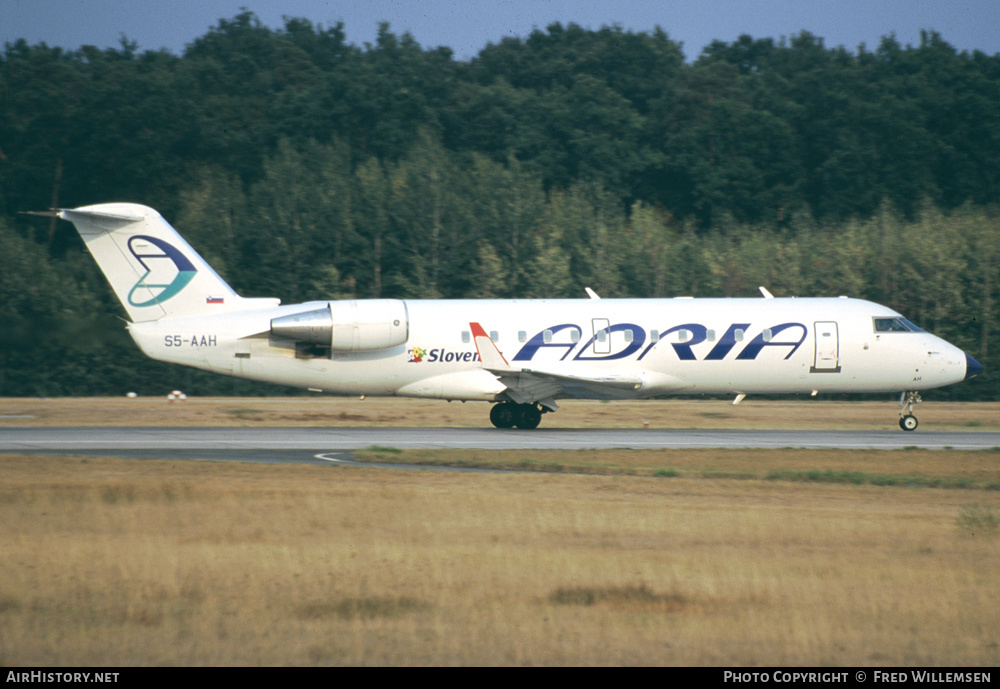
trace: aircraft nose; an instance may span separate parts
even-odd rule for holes
[[[966,362],[967,366],[966,371],[965,380],[967,380],[974,377],[983,371],[983,366],[969,355],[966,355]]]

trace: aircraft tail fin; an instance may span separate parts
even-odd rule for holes
[[[186,316],[195,316],[261,307],[263,302],[276,305],[277,300],[242,299],[156,211],[138,204],[112,203],[69,209],[62,209],[38,215],[53,215],[73,223],[133,322],[139,322]]]

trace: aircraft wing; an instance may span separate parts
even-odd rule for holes
[[[608,398],[628,397],[630,393],[640,390],[643,386],[643,381],[637,377],[627,376],[605,377],[589,377],[571,376],[548,371],[525,368],[514,372],[500,372],[486,369],[498,377],[500,382],[507,387],[506,394],[516,402],[520,403],[541,402],[547,406],[555,406],[547,401],[558,395],[575,397]]]
[[[511,366],[479,323],[469,323],[483,368],[493,374],[507,388],[505,392],[514,402],[521,403],[539,402],[553,409],[555,396],[614,398],[627,397],[653,382],[641,371],[589,376],[572,375],[555,371],[533,368],[520,368]]]

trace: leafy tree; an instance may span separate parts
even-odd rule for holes
[[[490,289],[498,296],[515,297],[523,295],[526,287],[526,270],[532,256],[533,238],[538,231],[546,201],[541,180],[529,172],[513,157],[504,165],[480,156],[474,156],[464,175],[455,181],[459,226],[483,238],[478,251],[481,266],[491,266],[504,278]],[[480,276],[472,276],[472,288],[476,290]],[[500,261],[500,265],[494,264],[494,257]]]
[[[391,192],[389,183],[382,165],[376,158],[372,157],[357,167],[355,174],[356,202],[354,204],[355,214],[355,225],[360,235],[367,239],[367,245],[362,253],[367,260],[363,260],[363,267],[358,276],[358,285],[368,287],[361,292],[373,298],[383,297],[383,268],[385,264],[386,242],[391,241],[389,234],[388,200]]]
[[[237,241],[241,264],[253,268],[252,280],[256,289],[269,296],[281,296],[285,299],[299,301],[324,297],[310,291],[309,286],[317,279],[313,272],[320,271],[329,279],[329,265],[349,276],[354,268],[352,248],[356,242],[350,210],[352,189],[349,173],[349,155],[344,147],[326,146],[311,142],[299,150],[286,141],[281,141],[276,155],[265,161],[263,178],[253,188],[248,198],[246,226]]]
[[[902,46],[890,35],[872,49],[829,49],[808,31],[780,40],[743,35],[733,42],[714,41],[689,65],[668,34],[557,24],[487,46],[469,62],[457,62],[448,48],[426,49],[382,23],[374,45],[350,46],[341,22],[326,28],[295,17],[273,30],[247,10],[210,28],[179,56],[165,51],[143,51],[125,38],[117,48],[68,50],[18,41],[0,51],[0,285],[5,321],[0,352],[0,395],[156,389],[171,369],[143,360],[114,319],[121,311],[69,224],[23,218],[17,211],[115,201],[138,201],[159,209],[242,294],[295,300],[354,297],[579,297],[586,285],[606,296],[748,296],[762,283],[776,294],[863,296],[889,305],[978,355],[988,371],[955,394],[997,397],[1000,363],[994,326],[1000,317],[996,209],[1000,198],[1000,55],[959,53],[935,32],[924,32],[918,46]],[[183,373],[198,389],[231,392],[262,388]],[[53,361],[46,348],[65,341],[77,345]],[[70,297],[55,302],[42,284]]]
[[[627,231],[618,236],[619,241],[626,238],[628,257],[623,267],[626,271],[629,287],[627,291],[629,295],[644,298],[662,298],[670,296],[667,292],[667,258],[672,248],[675,232],[669,216],[653,207],[638,201],[631,206]]]

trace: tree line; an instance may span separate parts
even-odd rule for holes
[[[18,211],[128,200],[158,208],[241,294],[294,301],[329,298],[581,297],[587,285],[606,297],[755,296],[761,284],[777,295],[865,297],[886,304],[969,351],[988,368],[979,379],[940,394],[998,398],[1000,355],[995,333],[1000,314],[1000,217],[997,210],[1000,163],[1000,56],[958,53],[933,32],[907,48],[887,36],[874,51],[831,49],[805,31],[787,40],[740,38],[733,43],[713,42],[690,64],[665,32],[640,33],[559,25],[487,46],[470,62],[455,61],[447,47],[428,50],[382,25],[375,45],[349,46],[341,24],[327,29],[297,18],[271,30],[247,12],[220,23],[179,55],[139,49],[124,39],[117,49],[69,51],[20,41],[4,47],[0,70],[0,395],[156,393],[178,377],[206,393],[257,392],[260,388],[143,361],[116,318],[122,313],[70,225],[24,218]]]

